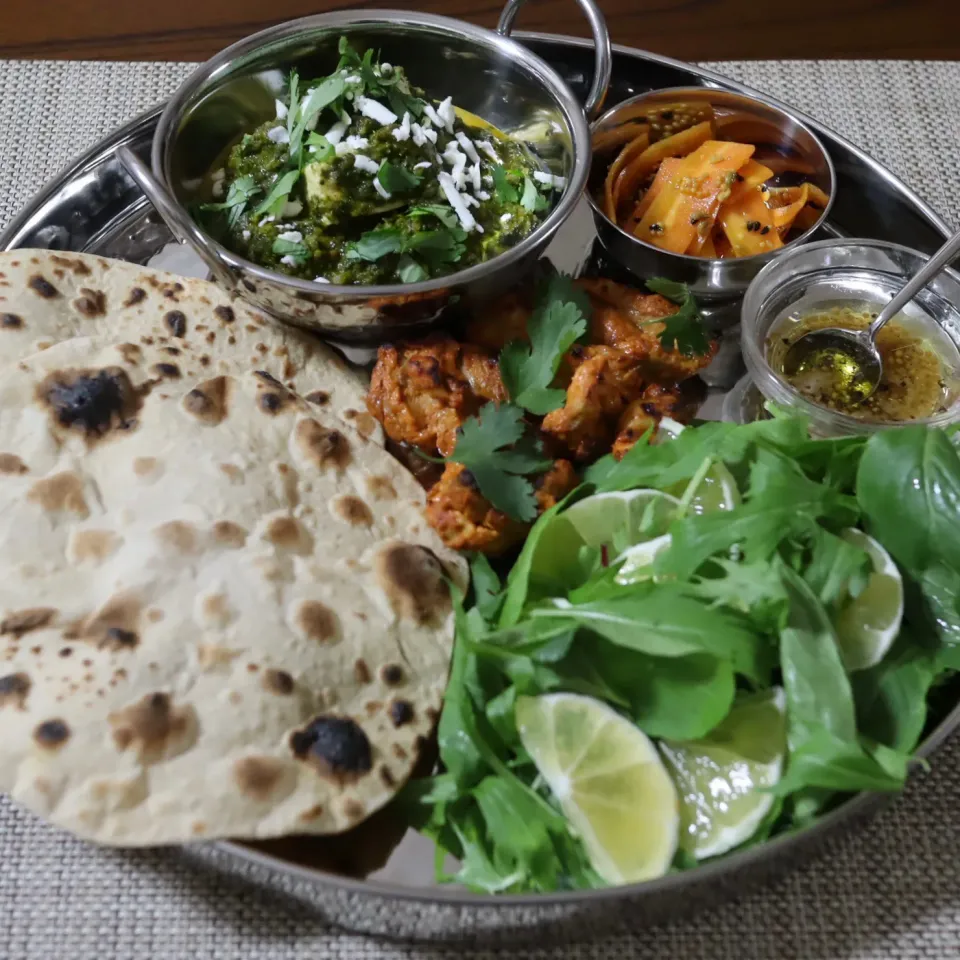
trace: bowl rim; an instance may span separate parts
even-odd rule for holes
[[[240,39],[201,64],[177,88],[162,111],[151,146],[151,169],[179,211],[197,227],[206,243],[226,266],[247,276],[324,299],[360,299],[447,293],[451,287],[473,283],[516,263],[543,246],[572,213],[586,185],[592,160],[590,128],[582,105],[559,74],[538,55],[510,37],[451,17],[393,9],[377,8],[366,10],[341,10],[289,20]],[[567,124],[571,140],[573,164],[558,203],[536,229],[517,244],[490,259],[459,271],[419,283],[372,285],[319,283],[292,277],[257,264],[229,250],[203,230],[190,215],[174,191],[166,169],[179,126],[188,105],[225,75],[238,58],[249,56],[268,44],[285,40],[294,41],[302,32],[324,27],[331,34],[344,27],[379,26],[398,23],[472,41],[525,68],[539,80],[558,105]]]
[[[727,266],[731,264],[765,264],[806,243],[821,227],[828,217],[836,197],[836,171],[831,156],[822,141],[807,123],[790,110],[764,97],[707,85],[693,86],[688,85],[649,90],[617,103],[590,124],[591,137],[605,123],[622,111],[642,101],[663,95],[678,96],[695,94],[699,96],[734,97],[740,100],[756,102],[776,113],[786,117],[809,136],[819,151],[827,172],[830,188],[828,201],[815,223],[804,232],[779,248],[744,257],[713,258],[677,253],[660,248],[628,233],[606,215],[597,203],[590,189],[585,189],[585,196],[595,217],[601,217],[606,227],[615,230],[622,238],[644,250],[690,264]],[[593,168],[594,156],[591,152],[590,172]]]
[[[932,256],[905,245],[876,239],[851,237],[847,238],[831,238],[806,244],[802,250],[793,250],[786,256],[770,262],[757,274],[744,295],[741,310],[740,347],[748,368],[748,375],[766,401],[770,399],[757,381],[756,370],[770,378],[791,397],[791,402],[803,413],[819,423],[827,420],[841,428],[861,433],[912,426],[944,427],[957,422],[960,417],[960,398],[951,409],[931,416],[907,421],[864,421],[845,413],[815,404],[802,395],[769,364],[763,348],[766,338],[759,340],[743,321],[749,306],[751,314],[758,314],[760,305],[751,303],[757,296],[756,289],[792,258],[811,251],[827,250],[845,246],[872,248],[909,254],[924,263]],[[960,272],[947,265],[939,275],[948,275],[960,289]],[[960,302],[950,301],[960,316]],[[858,269],[873,273],[878,272],[867,266]]]

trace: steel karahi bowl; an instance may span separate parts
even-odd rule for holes
[[[299,19],[262,31],[229,47],[198,68],[171,98],[159,121],[152,147],[152,171],[129,150],[121,149],[117,156],[180,241],[192,245],[218,282],[280,320],[343,342],[374,343],[433,324],[453,303],[490,299],[517,283],[533,265],[576,204],[586,184],[590,162],[590,135],[586,117],[602,105],[611,70],[610,43],[603,18],[592,0],[578,0],[591,25],[597,54],[593,82],[585,109],[557,73],[539,57],[508,36],[522,0],[508,0],[495,32],[449,18],[396,10],[341,11]],[[377,48],[386,61],[406,66],[413,82],[435,97],[453,96],[454,103],[530,144],[547,169],[566,178],[565,189],[544,222],[520,243],[490,260],[445,277],[417,283],[370,286],[321,284],[292,278],[256,264],[228,250],[201,230],[189,215],[186,181],[206,173],[228,144],[275,115],[275,102],[288,71],[295,66],[303,76],[321,75],[337,63],[339,37],[346,36],[358,49]]]
[[[815,224],[777,250],[748,257],[716,259],[674,253],[663,250],[624,231],[605,215],[597,203],[596,193],[616,152],[597,151],[592,162],[587,194],[600,240],[612,258],[641,279],[659,276],[686,283],[695,295],[707,302],[737,299],[743,295],[752,280],[769,262],[809,240],[827,219],[836,191],[836,177],[832,161],[821,141],[803,122],[777,106],[746,94],[707,87],[675,87],[642,94],[625,101],[608,111],[591,126],[593,137],[611,132],[658,108],[677,103],[710,104],[714,109],[718,139],[751,143],[770,149],[783,160],[783,165],[802,172],[804,179],[811,181],[827,193],[830,200]]]

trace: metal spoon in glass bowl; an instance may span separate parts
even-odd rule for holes
[[[783,361],[783,370],[789,377],[801,372],[824,381],[833,380],[832,384],[822,383],[821,387],[840,389],[847,398],[857,403],[865,402],[876,390],[882,377],[882,359],[876,345],[877,336],[881,328],[905,306],[960,253],[960,231],[943,245],[885,306],[866,329],[856,330],[830,327],[807,332],[791,345]]]

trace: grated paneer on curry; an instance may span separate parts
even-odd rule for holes
[[[330,76],[307,82],[291,71],[283,98],[276,100],[276,117],[243,136],[225,155],[225,160],[201,184],[206,201],[193,207],[197,221],[228,248],[258,264],[298,278],[322,283],[371,285],[419,282],[453,273],[486,261],[519,243],[540,224],[566,185],[564,177],[545,172],[526,146],[453,105],[451,97],[436,102],[411,85],[402,67],[378,61],[371,49],[361,57],[341,37],[339,65]]]

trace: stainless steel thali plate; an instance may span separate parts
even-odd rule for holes
[[[297,908],[354,930],[415,940],[564,941],[606,935],[620,925],[649,925],[708,906],[772,880],[875,812],[885,798],[863,794],[853,798],[806,830],[644,885],[537,896],[486,896],[433,884],[433,844],[396,824],[388,808],[355,830],[338,838],[295,838],[254,846],[228,842],[187,847],[184,855],[295,901]],[[42,189],[0,237],[0,250],[33,247],[93,253],[205,277],[203,263],[173,245],[170,233],[115,158],[115,148],[124,143],[146,158],[160,111],[159,106],[137,118],[89,151]],[[929,253],[949,234],[946,224],[914,192],[856,146],[793,110],[821,136],[836,167],[838,187],[826,233],[891,240]],[[616,47],[608,105],[650,89],[688,85],[714,86],[762,96],[749,88],[697,67],[629,48]],[[542,34],[517,35],[550,63],[581,97],[586,93],[593,70],[590,42]],[[548,252],[563,270],[584,266],[610,273],[609,264],[593,251],[595,234],[586,209],[577,211]],[[931,754],[960,724],[960,685],[943,689],[919,755]],[[714,374],[715,395],[730,387],[740,372],[734,327],[736,306],[716,319],[718,327],[727,327],[728,359]]]

